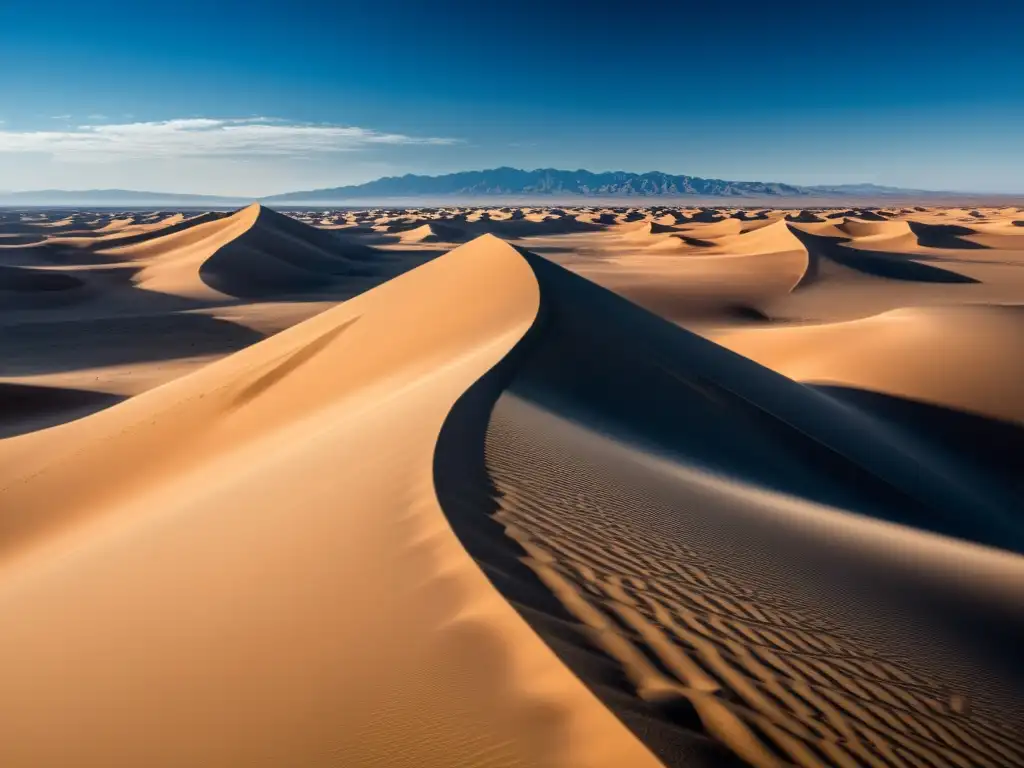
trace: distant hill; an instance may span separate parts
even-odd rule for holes
[[[236,206],[250,202],[251,199],[206,195],[156,192],[113,189],[87,190],[63,190],[51,189],[45,190],[10,192],[0,192],[0,206],[77,206],[81,205],[111,207],[123,206],[210,207]]]
[[[818,185],[802,188],[812,194],[819,195],[841,195],[864,196],[870,197],[875,196],[898,196],[902,195],[929,196],[941,196],[950,195],[955,193],[913,189],[885,186],[868,183],[858,184]]]
[[[289,193],[265,198],[266,203],[303,202],[441,196],[459,196],[466,197],[489,196],[526,197],[533,196],[642,197],[698,196],[731,197],[772,196],[798,196],[812,194],[804,188],[788,184],[751,181],[731,181],[657,172],[642,173],[573,171],[553,169],[524,170],[503,167],[490,170],[461,172],[437,176],[409,175],[383,178],[363,184]]]

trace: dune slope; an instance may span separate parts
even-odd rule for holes
[[[485,237],[360,297],[208,367],[80,421],[0,441],[0,504],[3,508],[0,593],[3,645],[0,654],[0,762],[6,766],[89,765],[603,766],[656,765],[655,760],[551,653],[485,579],[449,529],[435,497],[431,467],[436,437],[452,403],[519,340],[535,320],[539,293],[533,272],[514,249]]]
[[[969,482],[925,461],[857,411],[668,324],[543,260],[525,255],[540,283],[541,307],[538,323],[502,364],[460,399],[445,423],[434,462],[439,498],[457,533],[493,581],[571,668],[669,765],[720,765],[736,759],[751,765],[1024,765],[1024,744],[1015,726],[1024,712],[1024,675],[1017,650],[1024,633],[1023,520]],[[970,539],[1016,552],[980,546]]]
[[[277,213],[257,205],[229,214],[0,212],[0,732],[0,765],[693,766],[1024,766],[1024,499],[1020,345],[1023,341],[1020,212],[994,209],[748,210],[728,208],[461,208]]]
[[[117,254],[143,260],[144,267],[137,279],[139,286],[154,291],[202,298],[212,292],[227,296],[253,299],[330,289],[343,276],[372,274],[373,266],[368,262],[377,254],[366,245],[346,242],[340,237],[254,204],[225,218],[201,223],[187,229],[176,229],[162,237],[151,237],[137,244],[116,248]]]

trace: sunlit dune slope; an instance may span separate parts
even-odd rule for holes
[[[135,259],[149,259],[137,278],[138,287],[160,292],[200,297],[211,291],[230,296],[253,298],[328,289],[343,276],[365,274],[374,268],[368,262],[377,255],[365,245],[345,242],[339,236],[312,227],[258,205],[253,205],[228,217],[177,232],[169,238],[150,239],[139,245],[123,247],[119,252]]]
[[[674,320],[698,318],[728,318],[740,313],[758,315],[761,309],[786,296],[803,280],[808,271],[808,253],[803,244],[789,231],[784,221],[758,221],[744,231],[738,218],[687,228],[672,228],[641,221],[619,225],[604,233],[586,237],[580,244],[593,249],[598,258],[571,265],[575,271],[658,314]],[[549,256],[561,258],[557,248]]]
[[[416,208],[276,213],[257,205],[232,213],[0,213],[0,766],[667,766],[1024,766],[1024,516],[1022,377],[1024,258],[1020,210],[904,208],[780,211],[733,208]]]
[[[751,328],[726,331],[713,336],[717,342],[797,381],[856,387],[927,402],[1024,424],[1024,405],[1016,395],[1024,375],[1024,360],[1009,351],[1024,348],[1024,306],[979,305],[958,307],[940,306],[894,310],[864,319],[831,324],[762,329]]]
[[[1,568],[0,761],[5,766],[357,765],[422,766],[654,766],[653,758],[555,657],[484,578],[448,528],[433,491],[432,462],[436,438],[451,404],[509,350],[534,322],[539,302],[538,283],[526,260],[494,238],[482,238],[356,299],[197,372],[77,422],[0,441]]]

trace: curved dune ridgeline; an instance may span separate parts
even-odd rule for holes
[[[0,765],[5,767],[362,766],[509,768],[739,766],[1024,766],[1024,484],[1024,363],[1024,251],[1017,211],[991,209],[461,208],[276,212],[256,204],[232,213],[0,212]]]
[[[669,765],[722,765],[721,747],[752,765],[1024,764],[1024,744],[1015,728],[1022,711],[1018,642],[1024,635],[1024,562],[1019,556],[924,532],[923,528],[1023,551],[1024,520],[968,483],[928,466],[859,413],[667,324],[537,258],[526,255],[541,284],[541,319],[513,355],[456,406],[444,428],[434,465],[439,497],[456,531],[493,581],[576,673]]]
[[[434,494],[431,465],[436,436],[451,404],[523,335],[537,314],[537,284],[526,262],[508,246],[486,238],[212,366],[89,418],[0,443],[3,544],[0,606],[5,642],[0,653],[0,753],[4,765],[373,765],[656,765],[652,757],[557,660],[483,577],[447,526]]]

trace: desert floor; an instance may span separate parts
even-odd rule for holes
[[[0,766],[359,766],[1024,766],[1024,209],[475,208],[278,212],[255,205],[233,213],[0,210]]]

